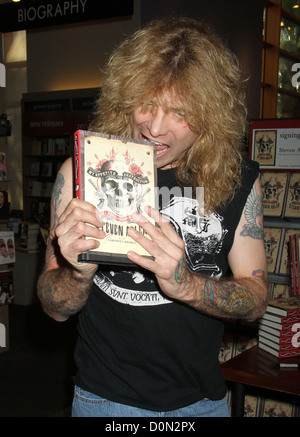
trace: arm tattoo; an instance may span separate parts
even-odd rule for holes
[[[60,173],[59,172],[55,181],[53,189],[51,203],[52,201],[52,211],[53,217],[51,230],[53,230],[55,227],[58,221],[57,209],[61,202],[61,197],[60,199],[61,191],[65,183],[64,176]]]
[[[222,313],[232,317],[236,317],[250,313],[254,307],[254,302],[252,294],[247,288],[242,286],[235,282],[217,282],[207,279],[204,286],[204,302],[208,307],[218,309]]]
[[[186,270],[186,266],[184,260],[182,259],[179,263],[176,269],[174,274],[175,280],[178,284],[182,284],[182,283],[186,282],[187,275]]]
[[[51,314],[57,313],[67,318],[80,311],[85,304],[90,292],[92,284],[92,279],[87,279],[77,276],[72,269],[65,267],[66,268],[54,269],[46,272],[45,275],[40,276],[38,283],[37,292],[39,298],[46,313]]]
[[[240,235],[246,237],[250,237],[259,240],[263,240],[264,236],[263,231],[263,196],[258,196],[255,186],[254,185],[248,197],[245,207],[245,217],[247,222],[244,226],[242,231]]]
[[[265,280],[265,272],[263,270],[259,269],[260,270],[256,270],[252,272],[252,276],[257,278],[260,279]]]

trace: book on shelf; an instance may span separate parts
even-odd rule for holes
[[[299,219],[300,215],[300,171],[271,171],[261,170],[261,182],[263,197],[263,211],[265,217],[283,218],[292,219]]]
[[[286,202],[284,216],[287,218],[300,218],[300,171],[298,172],[294,172],[290,173],[290,176],[288,184],[287,195],[287,200]]]
[[[49,181],[42,181],[44,182],[34,180],[30,180],[28,183],[27,195],[30,197],[51,197],[52,190],[53,186],[53,183]]]
[[[285,229],[283,235],[283,242],[280,256],[276,270],[277,273],[284,275],[290,275],[290,266],[289,245],[289,237],[299,231],[295,228],[291,228],[289,229]]]
[[[13,223],[13,231],[15,235],[16,246],[19,248],[28,249],[38,249],[40,244],[40,225],[37,223],[25,221]]]
[[[32,141],[31,146],[31,154],[35,156],[40,156],[49,155],[47,156],[65,155],[69,153],[69,138],[61,138],[51,137],[49,138],[45,138],[41,140],[37,139]]]
[[[281,217],[284,211],[285,199],[286,187],[287,189],[288,173],[286,172],[277,172],[261,171],[261,182],[263,197],[263,210],[264,216],[269,217]]]
[[[297,295],[300,296],[299,272],[299,255],[300,245],[299,247],[300,239],[300,233],[296,234],[290,234],[289,237],[289,260],[290,266],[291,286],[291,290],[293,295]]]
[[[39,176],[40,172],[40,161],[33,161],[32,163],[31,161],[30,170],[30,176]]]
[[[259,321],[258,341],[259,347],[264,350],[279,358],[297,357],[300,356],[300,296],[277,299],[269,302],[266,312]]]
[[[37,140],[33,140],[31,144],[31,154],[35,156],[40,156],[41,154],[41,141]]]
[[[51,177],[52,175],[52,162],[45,161],[41,163],[40,170],[40,176],[43,177]]]
[[[7,171],[6,158],[6,154],[4,152],[0,152],[0,181],[6,181],[7,179]]]
[[[79,257],[79,261],[86,262],[127,265],[132,263],[127,257],[127,251],[132,250],[146,257],[150,257],[149,253],[138,244],[127,234],[130,227],[138,228],[132,216],[137,211],[144,213],[144,206],[149,205],[156,208],[156,165],[154,144],[147,142],[80,130],[75,132],[74,139],[74,153],[75,193],[76,197],[88,201],[96,206],[98,215],[104,223],[103,230],[106,234],[105,238],[100,240],[99,248],[85,252]]]
[[[282,238],[283,230],[280,228],[273,228],[265,226],[264,229],[264,241],[267,263],[267,268],[268,272],[272,273],[276,272],[277,263],[282,251]]]

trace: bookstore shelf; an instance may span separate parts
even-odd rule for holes
[[[22,94],[22,117],[23,141],[22,150],[23,172],[23,198],[24,220],[36,220],[41,224],[47,224],[50,220],[50,204],[51,194],[55,179],[60,167],[67,158],[73,154],[73,135],[76,130],[87,128],[93,112],[95,100],[100,89],[84,89]]]

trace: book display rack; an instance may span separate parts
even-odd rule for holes
[[[272,370],[272,366],[274,362],[285,372],[294,372],[294,377],[299,379],[300,370],[298,365],[300,361],[300,347],[300,325],[295,332],[290,328],[288,339],[284,340],[290,349],[291,338],[294,338],[293,357],[287,360],[282,368],[286,353],[282,354],[282,349],[287,349],[282,344],[282,324],[278,324],[279,328],[275,329],[270,327],[270,312],[271,301],[283,299],[291,299],[300,302],[299,279],[299,246],[300,224],[300,120],[293,119],[259,120],[250,122],[250,157],[260,163],[263,198],[264,226],[264,237],[267,260],[269,288],[269,304],[267,314],[258,322],[249,323],[240,321],[227,325],[219,357],[220,362],[226,371],[226,375],[230,373],[229,381],[234,381],[236,370],[235,362],[239,355],[255,354],[255,361],[259,355],[259,371],[252,375],[253,379],[258,375],[268,375]],[[245,391],[243,416],[248,417],[262,416],[267,417],[290,417],[299,416],[300,410],[299,403],[292,402],[287,398],[272,398],[272,394],[258,394]],[[231,389],[227,394],[231,404],[233,400]],[[262,355],[266,366],[266,374],[262,367]],[[265,344],[270,348],[267,353]],[[263,385],[250,383],[259,387]],[[298,324],[299,315],[295,320]],[[286,367],[290,363],[291,367]]]

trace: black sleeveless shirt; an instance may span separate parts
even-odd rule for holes
[[[75,359],[78,370],[74,379],[76,384],[87,390],[111,401],[156,411],[166,411],[180,408],[206,398],[217,401],[226,395],[226,387],[219,365],[218,356],[223,334],[223,322],[178,302],[169,299],[161,293],[154,275],[147,271],[128,268],[112,269],[99,266],[87,304],[79,315],[78,328],[79,335],[75,355]],[[162,194],[160,209],[162,214],[167,217],[186,244],[186,259],[190,269],[193,273],[218,278],[226,276],[228,268],[227,256],[231,248],[236,228],[239,222],[246,200],[259,173],[258,164],[245,158],[242,173],[242,188],[237,189],[234,198],[222,213],[215,213],[204,217],[199,213],[197,200],[181,187],[179,191],[174,189],[178,184],[173,170],[158,170],[158,186],[173,189],[171,198],[166,202]]]

